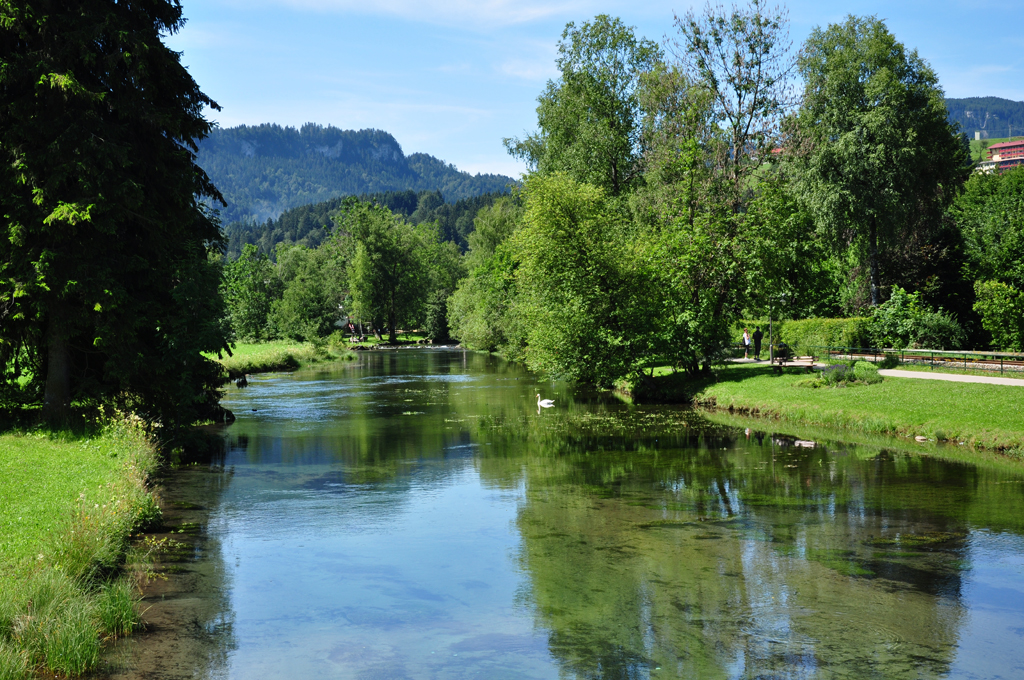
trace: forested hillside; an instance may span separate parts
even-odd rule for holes
[[[972,97],[959,99],[945,99],[949,120],[959,124],[968,137],[973,139],[976,131],[980,131],[982,139],[1007,137],[1011,135],[1024,135],[1024,102],[1018,102],[997,97]]]
[[[260,223],[279,217],[286,209],[343,196],[393,191],[440,191],[445,199],[452,202],[486,193],[505,191],[512,179],[503,175],[482,174],[472,175],[427,154],[417,153],[406,156],[398,142],[389,133],[378,130],[346,130],[309,123],[299,129],[271,124],[218,129],[200,144],[198,163],[208,174],[229,204],[220,212],[224,224],[239,221]]]
[[[227,255],[229,260],[237,259],[246,244],[255,244],[260,252],[272,256],[278,243],[290,243],[316,249],[328,237],[334,225],[332,218],[341,208],[345,198],[338,197],[329,200],[297,207],[286,211],[277,218],[258,225],[244,222],[235,222],[226,226],[225,233],[229,241]],[[466,248],[468,236],[473,230],[473,221],[480,209],[491,205],[506,192],[493,192],[459,200],[453,203],[446,203],[444,195],[438,191],[419,191],[405,190],[360,195],[359,201],[378,204],[414,224],[437,221],[441,240],[454,242],[462,249]]]

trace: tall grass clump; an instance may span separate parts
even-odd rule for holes
[[[83,675],[98,663],[103,640],[129,634],[139,623],[137,578],[123,566],[132,533],[159,518],[159,508],[146,483],[157,464],[157,454],[138,418],[120,417],[106,425],[98,435],[77,438],[63,433],[3,435],[0,446],[8,451],[0,457],[0,471],[18,469],[18,479],[0,482],[0,489],[12,502],[0,511],[0,523],[13,529],[0,546],[0,680],[23,677],[39,668],[63,676]]]
[[[110,583],[103,585],[97,603],[97,614],[103,633],[109,637],[121,637],[131,634],[140,624],[141,618],[138,608],[138,587],[132,578],[127,576]]]
[[[0,680],[27,680],[30,676],[28,656],[24,651],[0,639]]]
[[[96,606],[84,585],[56,569],[42,568],[15,585],[13,591],[5,594],[5,610],[0,618],[10,643],[21,652],[32,667],[46,667],[56,673],[67,675],[80,675],[95,665],[99,658],[100,640],[97,629]]]

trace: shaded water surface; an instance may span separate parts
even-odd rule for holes
[[[224,430],[226,454],[211,468],[181,470],[166,480],[171,524],[185,549],[164,586],[149,595],[151,629],[118,649],[111,674],[124,678],[1022,678],[1024,669],[1024,473],[1011,467],[979,466],[874,447],[798,440],[785,434],[717,426],[683,409],[634,407],[539,379],[493,357],[449,351],[411,351],[369,353],[353,364],[257,378],[225,399],[239,420]],[[538,414],[536,392],[557,403]]]

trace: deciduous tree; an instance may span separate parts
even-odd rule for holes
[[[257,341],[270,339],[274,333],[269,321],[273,302],[281,297],[283,285],[267,255],[259,252],[255,245],[246,243],[239,259],[224,266],[224,296],[232,329],[237,338],[246,341]]]
[[[733,5],[731,9],[708,3],[701,15],[692,10],[674,19],[680,35],[670,43],[683,72],[693,84],[703,87],[710,93],[714,120],[723,127],[726,143],[712,160],[731,181],[736,192],[734,201],[739,201],[743,179],[765,162],[778,142],[781,120],[793,104],[792,77],[794,64],[788,32],[788,11],[781,7],[769,7],[764,0],[751,0],[747,7]]]
[[[506,139],[505,144],[511,154],[527,162],[533,169],[542,174],[562,172],[576,180],[600,187],[614,197],[635,186],[641,175],[641,110],[637,92],[641,76],[662,60],[662,52],[655,42],[636,38],[631,27],[625,26],[620,19],[600,15],[578,27],[573,22],[567,25],[560,40],[556,63],[561,75],[557,81],[550,81],[539,98],[538,115],[538,132],[523,139]]]
[[[425,301],[430,291],[430,269],[427,257],[429,253],[428,243],[437,241],[434,224],[411,225],[393,215],[390,210],[376,205],[351,201],[336,219],[340,229],[355,239],[356,244],[354,256],[349,266],[348,278],[354,312],[357,317],[373,322],[376,330],[380,328],[380,321],[386,321],[389,332],[389,343],[397,342],[397,325],[420,321]]]
[[[835,243],[846,244],[861,238],[867,242],[871,305],[880,304],[882,284],[878,251],[900,238],[907,224],[927,213],[938,219],[959,190],[970,168],[966,140],[949,121],[936,74],[915,50],[908,51],[877,17],[850,17],[843,23],[813,30],[798,59],[799,71],[805,84],[804,99],[786,150],[798,164],[796,188],[803,204],[812,212],[818,225]]]

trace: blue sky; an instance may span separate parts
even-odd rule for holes
[[[538,0],[182,0],[188,24],[167,43],[183,54],[183,62],[204,91],[224,108],[210,116],[223,126],[269,122],[297,126],[309,121],[349,129],[376,128],[392,132],[406,153],[426,152],[471,172],[496,172],[517,176],[524,167],[506,154],[501,139],[534,130],[536,98],[548,80],[556,76],[554,64],[558,40],[567,21],[584,22],[600,12],[618,16],[643,36],[660,42],[675,35],[673,16],[705,3]],[[842,20],[847,14],[878,15],[902,43],[917,50],[936,69],[948,97],[995,96],[1024,101],[1024,3],[1019,1],[854,1],[843,3],[796,0],[789,3],[792,39],[798,47],[813,27]]]

